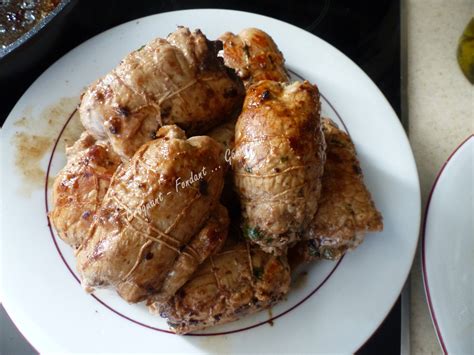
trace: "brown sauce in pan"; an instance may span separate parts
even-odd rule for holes
[[[60,0],[0,0],[0,48],[4,48],[15,41],[31,29],[54,9],[58,4]]]

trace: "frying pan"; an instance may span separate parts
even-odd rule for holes
[[[57,6],[32,28],[5,48],[0,49],[0,81],[10,79],[30,68],[36,65],[48,52],[56,42],[65,24],[65,20],[71,10],[77,2],[77,0],[61,0]]]

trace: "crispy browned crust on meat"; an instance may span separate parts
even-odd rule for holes
[[[106,143],[97,143],[92,136],[84,132],[76,143],[67,149],[67,164],[58,174],[53,185],[53,208],[49,215],[50,219],[59,235],[63,240],[74,248],[79,247],[85,237],[97,210],[109,186],[111,178],[121,161]]]
[[[244,106],[236,124],[234,153],[232,161],[235,188],[240,197],[242,208],[242,225],[245,236],[261,247],[264,251],[279,254],[286,253],[287,248],[302,239],[301,233],[306,229],[316,213],[319,199],[325,155],[324,137],[320,125],[320,102],[318,88],[308,82],[280,83],[274,81],[264,80],[248,88]]]
[[[262,30],[254,28],[248,28],[243,30],[237,35],[230,32],[224,33],[220,38],[223,42],[223,55],[225,63],[228,67],[233,68],[237,74],[244,82],[247,87],[261,80],[270,80],[280,82],[285,82],[289,81],[289,76],[284,66],[284,57],[271,37]]]
[[[182,254],[180,254],[175,262],[172,272],[169,273],[164,281],[159,293],[153,296],[153,300],[159,303],[163,303],[167,301],[189,280],[200,264],[204,262],[208,257],[217,253],[223,246],[226,240],[230,221],[226,208],[222,205],[218,205],[211,215],[201,231],[196,235],[184,249]]]
[[[291,258],[306,262],[319,258],[338,260],[346,251],[356,248],[363,240],[365,233],[381,231],[383,227],[383,221],[381,213],[377,210],[363,179],[363,174],[357,156],[355,148],[348,134],[339,129],[336,124],[328,119],[323,119],[323,130],[327,144],[326,155],[326,162],[322,182],[322,188],[318,211],[307,232],[306,237],[310,240],[299,243],[291,252]]]
[[[126,56],[117,67],[94,83],[84,92],[79,109],[80,117],[85,128],[97,139],[108,141],[125,162],[145,143],[153,139],[156,132],[163,125],[176,124],[190,135],[201,134],[225,120],[237,115],[240,110],[244,94],[244,87],[242,82],[233,71],[225,66],[218,53],[222,46],[221,41],[209,41],[200,30],[191,31],[186,28],[180,27],[165,39],[157,38]]]
[[[222,146],[208,136],[197,136],[187,139],[183,131],[174,125],[162,127],[157,134],[158,138],[143,145],[129,162],[122,164],[113,176],[108,190],[97,213],[97,218],[77,253],[77,265],[82,285],[88,290],[94,287],[113,286],[125,300],[132,303],[141,301],[160,291],[166,277],[180,266],[175,264],[176,259],[185,252],[199,260],[196,250],[189,250],[189,244],[202,228],[217,205],[222,191],[224,180],[224,169],[219,169],[222,157]]]
[[[216,255],[210,257],[208,261],[201,265],[191,280],[184,285],[168,303],[161,305],[154,304],[149,307],[151,311],[167,318],[170,328],[180,335],[208,327],[233,321],[245,315],[253,313],[269,307],[279,301],[287,294],[290,284],[290,270],[285,256],[276,257],[263,252],[258,248],[245,242],[239,242],[234,245],[226,245],[222,251]]]

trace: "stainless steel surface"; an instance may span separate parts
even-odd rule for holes
[[[407,78],[407,4],[406,0],[401,0],[400,7],[400,60],[401,66],[400,70],[401,76],[400,91],[401,89],[401,121],[407,134],[408,134],[409,119],[408,112]],[[411,353],[410,344],[410,313],[411,292],[410,288],[411,280],[409,275],[401,294],[401,327],[400,342],[401,340],[400,351],[401,355],[408,355]]]

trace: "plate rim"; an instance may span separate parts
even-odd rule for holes
[[[244,15],[250,15],[260,17],[280,24],[283,26],[289,26],[298,31],[314,37],[325,45],[330,47],[340,57],[350,63],[352,68],[366,79],[364,83],[370,85],[382,101],[387,110],[391,111],[396,118],[399,118],[397,114],[385,96],[380,89],[364,71],[351,59],[336,47],[325,40],[299,27],[281,20],[257,13],[230,9],[218,8],[203,8],[201,9],[189,9],[170,11],[153,14],[131,20],[110,28],[89,38],[67,52],[54,62],[39,75],[37,79],[44,75],[50,68],[54,66],[66,56],[87,42],[97,37],[114,30],[118,27],[159,15],[168,15],[189,12],[213,12],[218,11]],[[417,189],[413,192],[415,205],[415,211],[413,219],[413,226],[419,231],[421,219],[421,199],[419,175],[417,169],[416,162],[407,133],[399,119],[394,120],[390,119],[393,125],[398,127],[400,131],[398,137],[408,149],[406,157],[408,167],[413,174],[413,187]],[[410,274],[410,271],[413,264],[417,249],[417,245],[420,237],[418,232],[411,255],[407,254],[407,271],[402,279],[404,280],[397,291],[397,295],[393,300],[392,304],[380,318],[377,325],[374,329],[361,343],[359,349],[365,344],[381,325],[395,304]],[[16,109],[17,103],[7,117],[8,121],[11,113]],[[36,81],[35,79],[30,86],[31,87]],[[5,135],[0,132],[1,136]]]
[[[429,193],[422,225],[421,246],[421,252],[422,254],[421,263],[423,284],[430,315],[438,341],[444,354],[448,354],[446,344],[440,329],[438,319],[433,305],[427,272],[426,259],[426,245],[427,241],[426,230],[431,202],[434,193],[441,177],[452,160],[464,145],[468,143],[472,139],[474,139],[474,134],[470,134],[469,136],[462,140],[456,148],[449,155],[438,172]]]
[[[74,273],[73,268],[66,259],[58,244],[61,239],[53,226],[49,214],[51,211],[48,206],[49,204],[48,192],[52,192],[53,188],[49,188],[48,183],[50,178],[51,166],[59,143],[64,132],[71,121],[79,110],[76,107],[70,114],[62,126],[54,142],[51,153],[48,160],[48,165],[45,174],[44,190],[45,216],[49,233],[53,244],[61,260],[71,276],[81,285],[81,281],[78,276]],[[218,336],[243,332],[266,324],[270,324],[277,319],[289,313],[300,306],[317,293],[337,270],[344,258],[345,254],[338,260],[335,260],[332,268],[322,281],[310,290],[308,294],[294,304],[267,320],[232,330],[202,333],[204,329],[186,334],[183,336],[195,336],[199,337],[214,336]],[[158,328],[124,314],[112,306],[104,299],[93,292],[89,295],[103,306],[116,315],[140,326],[156,331],[173,335],[179,335],[171,330]],[[320,95],[333,110],[337,116],[347,134],[350,136],[344,121],[332,104],[321,92]],[[303,78],[293,71],[288,70],[301,79]]]

